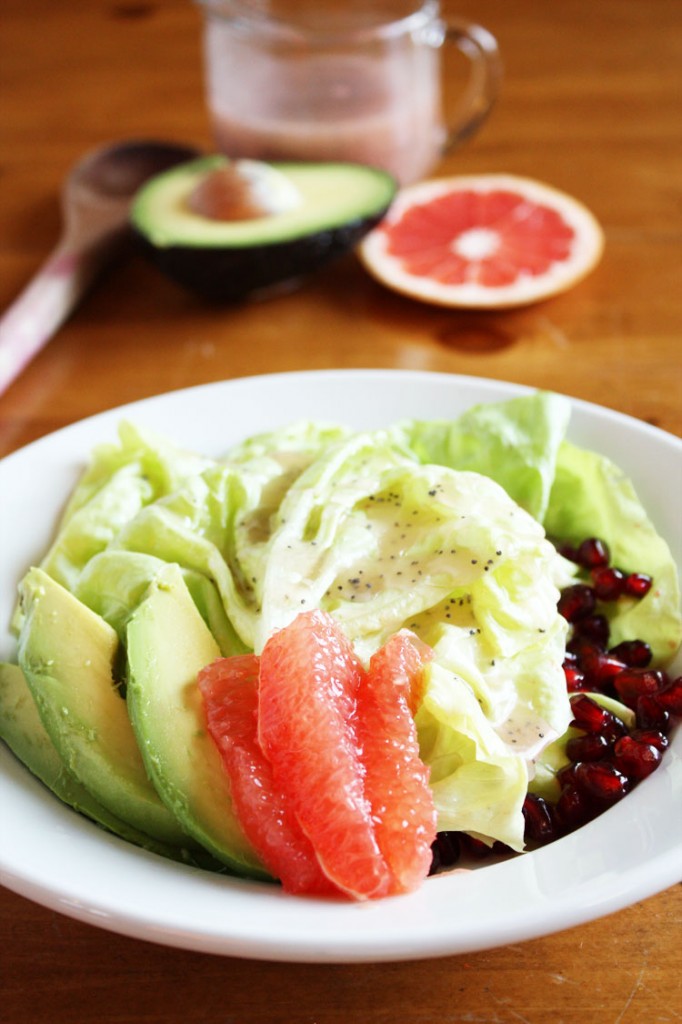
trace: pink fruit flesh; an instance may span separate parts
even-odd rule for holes
[[[364,793],[365,772],[356,730],[357,695],[364,678],[363,667],[331,616],[319,611],[300,614],[290,625],[271,635],[261,654],[258,724],[260,745],[272,765],[274,779],[315,849],[324,873],[347,894],[361,900],[387,895],[393,878],[376,841],[371,809]]]
[[[257,737],[258,680],[259,664],[255,655],[219,659],[200,672],[198,683],[204,700],[209,731],[217,746],[229,776],[234,809],[245,834],[268,870],[281,881],[285,891],[327,894],[337,891],[321,869],[310,840],[304,834],[273,778],[271,766],[261,750]]]
[[[419,702],[425,660],[432,653],[406,631],[394,635],[371,659],[368,673],[361,683],[358,695],[358,732],[366,770],[365,795],[370,804],[378,843],[392,874],[391,892],[414,891],[428,874],[432,859],[431,846],[436,836],[436,812],[432,793],[428,785],[429,771],[420,758],[417,734],[412,712]]]

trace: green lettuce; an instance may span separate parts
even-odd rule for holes
[[[380,518],[387,509],[397,515],[394,498],[389,498],[387,483],[395,468],[407,476],[418,468],[415,460],[393,447],[384,433],[357,434],[325,451],[292,485],[273,518],[273,529],[262,579],[259,627],[255,647],[259,651],[273,630],[288,624],[300,611],[322,606],[340,618],[352,640],[368,639],[373,650],[389,620],[396,621],[395,609],[382,616],[387,605],[399,603],[398,621],[410,614],[411,598],[404,587],[387,595],[390,588],[378,585],[376,562],[381,542]]]
[[[75,596],[109,623],[116,631],[122,644],[126,641],[127,627],[133,613],[146,596],[151,585],[158,577],[166,562],[155,555],[112,548],[95,555],[82,571],[74,590]],[[244,653],[247,649],[238,636],[226,614],[222,599],[213,581],[201,572],[190,569],[182,569],[183,578],[196,606],[217,642],[223,656]]]
[[[185,479],[191,478],[211,464],[211,460],[197,454],[183,450],[157,434],[144,430],[124,421],[119,428],[119,444],[104,444],[94,450],[89,464],[73,492],[61,518],[53,543],[41,562],[41,567],[53,578],[68,589],[73,589],[80,573],[91,558],[110,544],[119,532],[142,508],[175,491]]]
[[[524,759],[512,753],[488,721],[472,691],[463,679],[449,672],[436,663],[428,668],[424,698],[415,718],[422,757],[431,769],[430,782],[438,815],[438,830],[466,831],[486,841],[498,840],[517,850],[522,850],[524,829],[522,807],[528,785],[527,769]]]
[[[554,393],[541,391],[502,402],[476,405],[454,420],[408,421],[398,427],[406,441],[421,461],[480,473],[498,482],[519,505],[541,522],[545,514],[554,477],[557,454],[566,432],[570,415],[570,404],[567,398]]]
[[[644,571],[653,577],[654,585],[646,596],[639,600],[621,598],[616,604],[604,606],[610,621],[611,643],[616,644],[623,640],[645,638],[652,648],[656,663],[666,664],[678,650],[682,636],[682,621],[678,572],[668,544],[657,532],[641,502],[630,479],[609,459],[595,452],[577,447],[566,441],[559,448],[556,471],[544,524],[548,535],[575,543],[589,536],[598,536],[609,544],[612,563],[626,571]]]
[[[258,603],[253,582],[261,574],[270,530],[269,520],[294,480],[328,445],[348,435],[347,427],[301,422],[279,431],[247,438],[219,462],[181,449],[163,438],[125,422],[120,425],[118,442],[96,448],[66,507],[53,543],[41,563],[43,569],[109,622],[123,638],[127,621],[161,566],[167,562],[179,563],[197,604],[226,655],[253,648]],[[15,625],[20,626],[20,612],[16,612]]]

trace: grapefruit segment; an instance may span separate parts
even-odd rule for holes
[[[229,778],[235,812],[243,830],[267,868],[280,879],[286,892],[325,895],[341,892],[358,900],[414,891],[429,872],[432,860],[431,846],[436,836],[436,815],[427,768],[421,760],[413,716],[421,700],[424,666],[433,652],[406,629],[395,635],[373,656],[366,671],[334,617],[319,610],[300,614],[292,623],[269,637],[260,656],[250,654],[218,659],[201,671],[197,680],[204,702],[208,729],[219,750]]]
[[[420,701],[425,662],[431,655],[430,649],[405,630],[390,639],[371,659],[368,673],[361,683],[358,698],[358,729],[366,772],[364,793],[371,806],[378,844],[387,861],[392,877],[390,891],[394,893],[414,891],[428,874],[432,860],[431,845],[436,837],[436,813],[433,796],[428,784],[430,771],[421,759],[413,714]]]
[[[273,777],[314,847],[324,873],[344,892],[357,899],[377,898],[388,894],[392,877],[376,840],[370,807],[364,793],[364,769],[356,731],[357,696],[365,673],[352,648],[330,615],[317,610],[301,614],[289,625],[271,635],[260,656],[258,731],[261,747],[272,765]]]
[[[357,251],[367,270],[382,283],[413,298],[444,306],[478,308],[507,308],[531,303],[566,290],[585,276],[600,260],[604,243],[602,229],[590,211],[575,198],[540,182],[510,175],[481,175],[424,181],[401,190],[382,223],[365,237]]]
[[[281,881],[284,890],[293,893],[329,894],[338,891],[322,872],[310,840],[306,837],[273,778],[271,765],[262,752],[257,739],[258,684],[259,664],[256,655],[239,655],[216,660],[199,673],[198,684],[203,698],[209,732],[217,746],[228,774],[234,808],[244,832],[268,870]]]

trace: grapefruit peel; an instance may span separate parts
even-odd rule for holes
[[[568,194],[536,180],[513,175],[489,174],[427,180],[401,189],[383,221],[364,238],[357,251],[361,261],[370,274],[386,286],[415,299],[447,307],[478,309],[503,309],[526,305],[566,291],[585,277],[599,262],[605,244],[601,226],[586,206]]]

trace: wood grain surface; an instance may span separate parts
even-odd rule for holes
[[[565,0],[560,4],[539,0],[463,0],[444,9],[480,21],[498,37],[505,64],[504,85],[494,112],[476,138],[444,160],[435,173],[507,172],[537,177],[582,199],[600,219],[607,237],[604,259],[592,275],[568,294],[507,314],[433,309],[387,291],[368,277],[352,254],[294,291],[263,302],[217,310],[182,292],[130,251],[98,283],[67,324],[4,395],[0,396],[0,456],[75,420],[115,405],[188,385],[270,371],[368,366],[434,370],[503,379],[560,391],[610,407],[682,436],[682,220],[682,7],[677,0]],[[678,886],[602,920],[552,936],[476,954],[403,964],[318,966],[262,963],[184,952],[118,936],[54,913],[3,889],[0,893],[0,1020],[5,1024],[166,1024],[217,1021],[221,1024],[447,1024],[458,1022],[497,1024],[672,1024],[682,1018],[682,894]],[[6,308],[49,253],[60,230],[60,185],[71,164],[94,145],[128,137],[168,138],[212,148],[203,94],[199,12],[189,0],[3,0],[0,30],[0,308]]]

